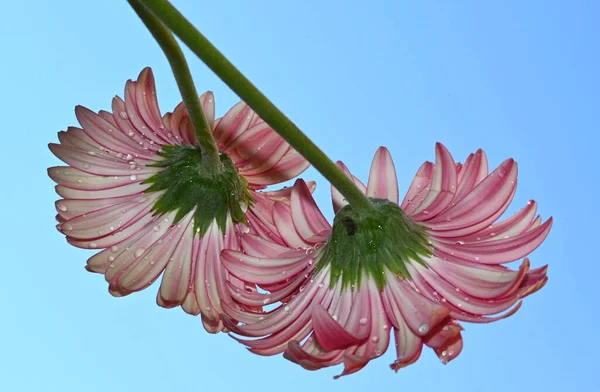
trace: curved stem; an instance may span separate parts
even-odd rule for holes
[[[222,167],[217,146],[212,134],[210,126],[205,116],[184,55],[179,45],[172,34],[155,15],[144,6],[142,1],[136,0],[127,0],[131,6],[151,33],[163,51],[167,58],[171,67],[183,100],[189,115],[190,121],[201,149],[204,163],[215,170],[219,171]]]
[[[266,97],[193,26],[185,17],[166,0],[139,0],[177,36],[224,82],[247,104],[297,151],[315,167],[346,199],[355,209],[369,210],[373,208],[371,203],[345,174],[290,120]]]

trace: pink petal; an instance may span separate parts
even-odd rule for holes
[[[417,172],[409,188],[401,205],[401,208],[407,212],[408,207],[411,202],[421,191],[430,184],[433,177],[434,168],[434,164],[431,162],[424,162]]]
[[[355,336],[346,331],[321,305],[313,305],[312,310],[312,319],[314,332],[320,344],[325,350],[330,351],[343,349],[353,345],[358,345],[364,342],[369,336]]]
[[[290,203],[293,223],[297,232],[304,241],[311,244],[321,243],[326,241],[331,231],[331,227],[326,219],[321,212],[314,200],[308,188],[303,180],[300,179],[295,182],[292,191]]]
[[[436,163],[433,175],[428,192],[424,194],[426,188],[420,193],[424,196],[423,200],[414,211],[408,213],[413,220],[418,221],[425,221],[434,218],[448,207],[454,198],[457,184],[457,176],[455,163],[449,151],[440,143],[436,143]]]
[[[346,200],[340,192],[331,185],[331,190],[334,212],[336,213],[342,208],[348,204]],[[343,162],[339,161],[336,164],[348,178],[352,179],[354,183],[361,191],[364,195],[367,192],[366,187],[362,182],[351,174],[349,170]]]
[[[386,147],[379,147],[373,159],[370,171],[366,195],[374,198],[387,199],[395,203],[398,203],[398,186],[395,168],[391,155]]]

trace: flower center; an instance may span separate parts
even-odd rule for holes
[[[150,166],[161,167],[165,169],[146,180],[144,184],[152,184],[145,192],[155,192],[164,191],[153,207],[154,212],[160,215],[176,210],[175,223],[179,221],[194,209],[194,230],[202,237],[214,219],[223,233],[224,232],[228,213],[235,222],[246,222],[244,211],[253,201],[248,189],[247,181],[239,175],[237,168],[228,156],[223,153],[219,154],[223,169],[218,172],[204,164],[202,153],[199,147],[193,146],[175,145],[177,146],[164,146],[159,155],[163,158]]]
[[[411,279],[405,264],[412,261],[427,266],[422,258],[432,256],[425,227],[410,220],[398,205],[387,200],[381,199],[371,199],[375,210],[368,212],[362,212],[354,211],[350,205],[345,206],[335,215],[331,236],[324,249],[317,270],[326,265],[331,264],[331,287],[336,283],[341,275],[343,286],[352,285],[360,285],[363,273],[369,275],[374,279],[380,290],[385,287],[385,268],[405,279]]]

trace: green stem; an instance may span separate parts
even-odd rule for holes
[[[166,0],[139,0],[178,37],[224,82],[266,122],[323,175],[346,199],[355,209],[370,210],[374,207],[368,199],[340,169],[290,120],[267,98],[230,62],[175,8]]]
[[[192,126],[201,149],[203,158],[203,163],[215,170],[220,170],[222,166],[219,156],[219,152],[212,134],[211,128],[205,116],[188,66],[184,55],[179,45],[173,35],[157,17],[144,6],[143,1],[137,0],[128,0],[129,3],[153,36],[165,54],[168,60],[173,72],[184,103],[188,112]]]

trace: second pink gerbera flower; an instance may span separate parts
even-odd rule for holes
[[[56,203],[58,228],[72,245],[86,249],[103,249],[87,261],[87,270],[105,275],[111,295],[121,296],[145,289],[163,274],[156,302],[163,307],[181,307],[190,314],[201,314],[205,326],[211,333],[221,330],[221,302],[231,301],[230,287],[252,291],[252,285],[230,275],[222,266],[219,255],[222,249],[240,250],[239,234],[250,231],[282,244],[269,211],[275,201],[288,199],[289,191],[262,193],[259,189],[293,178],[308,167],[308,163],[246,105],[240,101],[222,118],[215,120],[213,94],[207,91],[201,98],[203,108],[221,154],[221,172],[213,173],[203,168],[202,155],[183,103],[162,118],[160,114],[151,69],[144,69],[136,81],[127,81],[125,99],[113,98],[112,113],[102,111],[97,114],[78,106],[75,111],[82,128],[73,127],[59,134],[60,144],[50,144],[51,151],[70,166],[50,167],[48,174],[57,183],[56,190],[61,197]]]
[[[371,199],[374,210],[368,213],[353,210],[333,188],[333,204],[337,213],[332,228],[325,220],[302,181],[297,181],[292,191],[290,204],[275,203],[274,222],[287,245],[308,250],[292,251],[249,234],[243,237],[245,253],[228,250],[222,254],[226,268],[239,279],[255,283],[269,292],[263,294],[238,291],[240,307],[225,303],[226,314],[244,325],[228,324],[237,335],[259,339],[237,339],[259,355],[272,355],[284,352],[285,357],[310,370],[344,363],[343,375],[355,372],[386,351],[393,332],[397,359],[391,366],[396,370],[413,363],[419,358],[424,344],[432,348],[444,364],[456,358],[463,348],[460,321],[485,323],[505,318],[518,310],[521,299],[540,289],[547,282],[546,267],[531,269],[527,258],[516,272],[502,265],[523,258],[542,243],[550,231],[552,218],[543,223],[536,215],[536,203],[532,201],[516,214],[502,221],[494,223],[507,209],[516,191],[517,165],[512,159],[506,160],[494,172],[488,173],[486,155],[480,150],[469,156],[464,164],[456,164],[444,145],[438,144],[436,148],[436,163],[427,162],[419,169],[403,201],[399,201],[395,168],[388,150],[380,148],[375,155],[366,187],[350,174],[342,163],[341,168]],[[243,308],[280,302],[274,310],[249,312]]]

